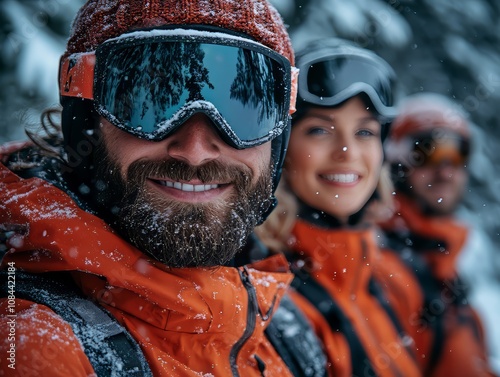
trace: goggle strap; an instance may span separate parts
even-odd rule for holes
[[[299,69],[295,67],[291,67],[290,99],[290,105],[289,114],[291,115],[296,112],[296,102],[298,90],[298,85]]]
[[[93,99],[94,73],[94,69],[96,57],[94,52],[90,52],[86,53],[80,53],[71,55],[65,59],[61,59],[60,72],[60,78],[59,87],[61,96],[77,97],[87,99]]]

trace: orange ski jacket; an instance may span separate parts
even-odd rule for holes
[[[479,317],[467,301],[466,288],[457,275],[455,268],[456,260],[465,242],[467,235],[467,228],[452,218],[435,218],[424,216],[415,204],[403,195],[397,194],[397,215],[381,225],[386,234],[385,247],[382,254],[382,262],[377,270],[377,275],[387,288],[389,298],[397,312],[405,329],[415,340],[418,358],[425,375],[435,377],[456,375],[465,377],[494,376],[488,365],[486,349],[482,326]]]
[[[373,288],[378,286],[373,277],[374,265],[378,263],[379,251],[372,232],[368,229],[323,228],[299,218],[293,227],[292,270],[298,275],[292,284],[298,292],[292,296],[314,324],[317,333],[325,345],[331,366],[331,376],[374,375],[386,377],[399,376],[419,376],[420,372],[417,364],[412,355],[411,341],[399,331],[392,314],[392,309],[386,307],[382,292],[375,293]]]
[[[4,228],[23,229],[6,240],[8,249],[2,261],[2,268],[11,267],[33,273],[64,271],[70,272],[76,283],[87,296],[107,309],[133,336],[140,345],[154,376],[290,376],[290,372],[264,335],[264,331],[293,277],[283,256],[277,256],[242,267],[190,268],[169,268],[146,258],[141,252],[118,236],[99,218],[79,208],[67,194],[43,180],[37,178],[21,179],[0,163],[0,223]],[[59,316],[46,306],[20,299],[13,301],[6,298],[0,300],[0,374],[11,376],[92,376],[94,371],[71,327]],[[15,341],[9,341],[9,322],[15,319]],[[14,348],[14,363],[5,362],[6,356]]]

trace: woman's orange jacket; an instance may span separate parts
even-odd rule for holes
[[[375,375],[385,377],[403,376],[408,377],[421,375],[408,339],[401,335],[387,310],[378,297],[370,292],[373,277],[374,265],[378,263],[379,251],[372,232],[366,228],[360,230],[339,228],[331,229],[321,228],[301,219],[296,221],[293,230],[292,260],[298,274],[306,274],[322,286],[330,298],[343,314],[361,345],[365,355],[361,356],[342,331],[334,329],[316,307],[327,304],[326,300],[315,306],[304,294],[295,293],[293,298],[314,324],[317,333],[325,345],[330,362],[331,376],[352,376],[355,369],[363,375]],[[298,278],[298,292],[304,282]]]
[[[0,164],[0,225],[7,227],[25,227],[25,234],[15,234],[6,242],[10,248],[2,261],[2,266],[14,265],[16,269],[36,273],[59,271],[69,271],[84,293],[107,309],[137,340],[155,376],[290,376],[290,372],[265,337],[264,332],[272,314],[292,279],[286,260],[280,255],[245,267],[189,268],[172,269],[156,263],[119,237],[100,219],[82,210],[63,192],[44,181],[36,178],[22,179]],[[69,325],[46,306],[18,299],[15,305],[15,369],[10,369],[6,357],[11,345],[8,339],[9,301],[2,298],[0,306],[0,375],[17,376],[83,377],[93,375],[93,368]],[[266,372],[261,371],[264,363]]]
[[[419,363],[426,376],[436,377],[455,376],[471,377],[490,376],[495,375],[488,366],[486,349],[482,326],[479,317],[467,302],[465,294],[466,288],[457,275],[455,267],[456,260],[466,240],[467,228],[452,218],[436,218],[424,216],[415,204],[399,193],[396,197],[397,215],[382,225],[388,236],[385,242],[387,247],[382,253],[382,261],[377,269],[377,276],[386,286],[389,298],[397,312],[405,329],[415,341]]]

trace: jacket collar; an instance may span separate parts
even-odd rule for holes
[[[396,206],[396,213],[394,217],[385,223],[381,225],[384,230],[393,234],[392,236],[403,237],[409,241],[412,246],[413,250],[423,255],[426,259],[434,273],[438,278],[442,279],[453,278],[455,275],[455,268],[456,260],[466,241],[468,232],[467,227],[451,216],[443,217],[434,217],[423,214],[416,203],[403,194],[399,193],[395,198]]]
[[[367,291],[367,287],[372,274],[372,266],[378,256],[378,249],[374,239],[374,233],[368,229],[331,229],[321,228],[302,219],[296,222],[292,232],[294,237],[292,248],[295,254],[294,265],[301,265],[313,278],[330,280],[326,285],[331,286],[331,280],[335,281],[335,285],[338,294],[348,296],[362,294]]]
[[[302,219],[310,223],[322,228],[328,229],[332,229],[339,228],[345,226],[357,226],[361,223],[365,210],[366,205],[359,211],[348,218],[347,224],[343,224],[338,218],[334,217],[323,211],[314,208],[297,198],[298,204],[298,216]]]

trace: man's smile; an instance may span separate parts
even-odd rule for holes
[[[177,200],[189,202],[207,202],[218,198],[232,185],[229,183],[210,183],[208,184],[197,181],[182,182],[162,179],[149,178],[147,181],[151,183],[164,194]]]

